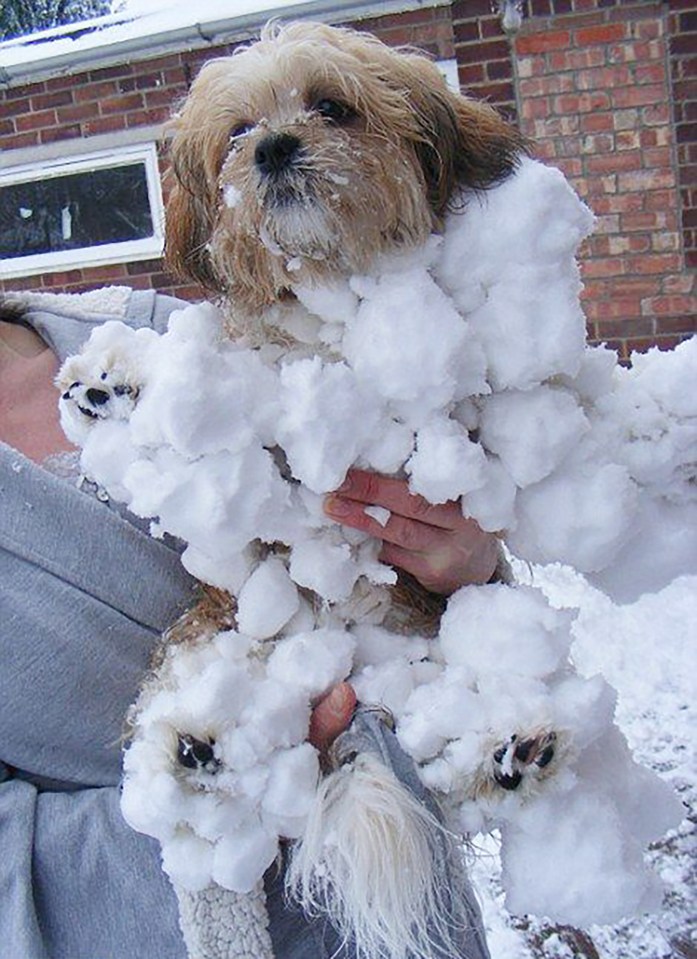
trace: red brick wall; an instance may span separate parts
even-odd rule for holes
[[[666,3],[605,0],[532,0],[533,12],[546,11],[527,20],[515,43],[515,69],[517,74],[522,129],[536,141],[538,154],[561,168],[598,216],[598,228],[584,251],[585,304],[591,338],[610,342],[622,354],[654,344],[670,347],[695,329],[694,275],[685,269],[689,235],[684,228],[682,202],[691,195],[686,184],[681,198],[676,160],[677,150],[687,159],[687,136],[695,131],[683,115],[688,105],[676,102],[680,124],[671,109],[672,82],[689,74],[684,37],[674,32],[687,24],[687,13],[669,15]],[[690,176],[686,161],[681,175]]]
[[[86,152],[90,149],[89,138],[101,134],[122,131],[131,127],[162,123],[170,115],[172,104],[187,92],[187,75],[184,58],[178,54],[160,59],[93,70],[74,76],[63,76],[0,91],[0,146],[3,151],[44,145],[61,140],[84,138]],[[173,289],[173,280],[162,273],[161,262],[157,260],[104,265],[7,280],[0,284],[0,288],[45,290],[58,292],[83,290],[107,284],[129,285],[135,288]],[[11,152],[5,155],[7,166],[12,164]],[[164,176],[166,164],[163,160],[160,171]]]
[[[677,147],[678,179],[681,192],[683,240],[687,267],[697,269],[697,0],[670,0],[669,7],[668,28],[673,99],[672,103]]]
[[[491,0],[455,0],[452,6],[453,29],[460,84],[463,91],[472,96],[487,100],[497,107],[512,121],[516,120],[516,95],[510,45],[502,30],[499,18],[493,14]]]
[[[119,65],[74,76],[61,76],[25,86],[3,90],[0,99],[1,145],[4,150],[41,145],[61,140],[95,135],[163,121],[169,114],[173,99],[186,93],[186,75],[181,55],[174,55],[157,60]]]
[[[384,16],[379,16],[360,22],[351,22],[344,25],[368,31],[377,35],[386,43],[395,46],[413,46],[417,47],[436,59],[449,59],[455,56],[454,49],[451,10],[448,5],[440,7],[425,8]]]
[[[494,103],[534,139],[539,157],[562,168],[598,216],[598,232],[582,251],[590,338],[611,342],[624,358],[630,349],[672,345],[695,329],[694,269],[697,258],[695,123],[697,92],[694,51],[697,34],[697,0],[527,0],[523,29],[512,42],[504,35],[490,0],[455,0],[449,5],[374,18],[354,25],[375,32],[388,43],[417,45],[437,58],[457,57],[462,90]],[[7,150],[163,122],[204,60],[227,52],[227,47],[167,56],[0,91],[0,147]],[[7,281],[6,288],[79,290],[110,282],[166,290],[189,298],[200,295],[197,289],[179,286],[164,272],[159,259],[64,272]]]

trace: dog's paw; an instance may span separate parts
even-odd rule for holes
[[[61,400],[74,406],[80,414],[90,420],[111,418],[122,419],[128,418],[135,407],[138,398],[139,388],[126,382],[114,382],[114,377],[108,372],[101,372],[98,381],[87,380],[87,382],[77,379],[72,381],[61,395]]]
[[[114,362],[114,357],[103,357],[97,360],[79,355],[67,360],[60,371],[56,382],[60,392],[59,405],[63,429],[70,440],[79,446],[83,445],[91,428],[103,420],[128,420],[136,406],[142,388],[138,379],[124,362]]]
[[[211,774],[217,773],[221,765],[220,761],[215,754],[215,744],[213,740],[201,740],[189,734],[181,734],[177,735],[177,764],[184,769]]]
[[[151,344],[159,341],[158,333],[147,328],[135,330],[118,321],[109,321],[95,329],[79,354],[69,357],[63,364],[56,378],[56,384],[61,394],[60,405],[61,421],[68,438],[79,446],[84,444],[91,429],[104,420],[128,420],[133,412],[145,385]]]
[[[493,752],[492,772],[495,783],[504,790],[509,791],[516,790],[525,785],[548,774],[557,755],[559,743],[557,733],[549,730],[539,730],[530,734],[514,734],[505,742],[498,745]]]

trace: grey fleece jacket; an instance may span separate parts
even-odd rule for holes
[[[157,844],[127,828],[119,811],[120,739],[124,714],[134,698],[160,633],[193,599],[193,582],[181,565],[176,550],[154,539],[122,513],[0,444],[0,953],[8,959],[184,959],[186,953],[178,927],[175,897],[160,866]],[[114,317],[136,326],[162,327],[177,301],[148,292],[107,296],[108,314],[97,297],[28,297],[28,321],[62,359],[79,348],[94,326]]]

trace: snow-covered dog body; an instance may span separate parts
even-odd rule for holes
[[[612,720],[614,696],[603,680],[578,677],[569,661],[570,615],[551,608],[538,591],[499,585],[462,589],[451,599],[435,641],[418,635],[385,589],[395,576],[377,561],[374,542],[326,521],[321,497],[338,486],[350,465],[409,476],[412,489],[434,503],[458,498],[485,529],[504,530],[520,555],[536,560],[562,559],[587,572],[606,570],[628,539],[642,489],[629,464],[616,462],[617,433],[598,430],[600,398],[610,410],[622,376],[607,351],[585,351],[575,252],[593,220],[559,173],[524,157],[521,140],[490,111],[450,94],[432,64],[350,32],[301,24],[266,33],[258,46],[205,67],[175,125],[173,158],[178,183],[168,213],[168,256],[178,270],[224,296],[226,317],[209,305],[176,313],[165,336],[107,325],[62,372],[64,422],[83,451],[84,468],[118,498],[188,544],[182,559],[199,578],[238,597],[234,622],[171,650],[138,706],[136,737],[126,757],[125,811],[135,826],[161,839],[166,868],[179,884],[197,890],[212,881],[236,891],[250,890],[276,854],[279,836],[301,837],[316,828],[317,755],[305,742],[311,699],[350,674],[362,701],[383,703],[395,714],[400,742],[448,807],[450,825],[464,832],[502,826],[511,906],[572,922],[601,921],[647,905],[653,891],[641,865],[641,843],[670,823],[674,810],[652,778],[634,766]],[[377,884],[372,923],[350,895],[334,910],[368,957],[427,955],[435,873],[421,844],[409,868],[426,876],[394,911]],[[296,879],[306,903],[327,890],[330,910],[346,860],[331,874],[334,844],[318,840],[297,859]],[[396,846],[373,850],[396,889],[403,864]],[[360,831],[360,813],[348,802],[339,810],[345,832]],[[402,827],[419,831],[423,824],[405,799]],[[526,862],[546,863],[534,888],[525,879]],[[617,514],[614,527],[596,504],[610,497]],[[352,888],[371,887],[370,861]],[[360,791],[369,806],[369,776],[381,777],[371,764]],[[332,774],[346,785],[360,762]]]

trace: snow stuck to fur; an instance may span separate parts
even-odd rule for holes
[[[316,783],[317,765],[306,738],[310,699],[350,674],[362,700],[383,702],[396,714],[401,745],[416,759],[425,783],[438,791],[454,826],[467,833],[501,828],[506,889],[511,908],[580,924],[609,921],[653,904],[656,884],[641,862],[641,848],[680,817],[672,797],[653,775],[637,766],[613,723],[614,693],[601,677],[580,677],[569,660],[571,616],[551,608],[539,591],[499,586],[463,588],[450,599],[437,640],[396,636],[380,626],[386,605],[380,587],[395,575],[377,561],[377,544],[326,519],[320,504],[352,465],[409,476],[412,489],[435,503],[462,496],[463,510],[489,530],[502,530],[516,555],[539,563],[563,560],[626,601],[697,567],[694,546],[681,533],[697,513],[688,451],[697,438],[697,406],[685,386],[695,379],[697,343],[685,343],[668,356],[652,351],[629,371],[618,368],[609,350],[585,347],[575,250],[592,228],[592,217],[559,172],[524,159],[516,176],[483,196],[466,196],[466,208],[420,250],[383,259],[369,276],[353,277],[326,289],[296,289],[297,303],[277,308],[270,321],[302,342],[286,349],[225,341],[220,318],[211,306],[193,306],[174,314],[163,337],[104,327],[69,365],[71,380],[96,380],[117,362],[139,397],[133,414],[88,421],[64,402],[65,431],[83,447],[83,469],[132,510],[187,543],[182,562],[200,579],[240,595],[239,629],[190,650],[175,650],[158,689],[140,705],[137,737],[127,753],[124,809],[133,826],[161,839],[166,869],[183,885],[198,887],[212,879],[235,890],[250,889],[276,854],[278,835],[301,836]],[[544,729],[556,732],[556,757],[512,792],[493,786],[493,755],[498,746]],[[214,743],[216,770],[182,771],[175,763],[177,731]],[[310,606],[297,587],[313,590],[324,602]],[[260,543],[286,545],[271,559]]]

